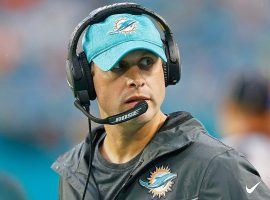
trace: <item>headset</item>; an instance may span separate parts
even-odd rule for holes
[[[68,49],[68,53],[66,63],[67,82],[73,92],[74,96],[79,102],[82,105],[90,105],[90,100],[96,100],[96,94],[94,86],[93,79],[91,72],[91,64],[89,64],[84,51],[80,52],[77,56],[77,48],[79,39],[83,32],[87,27],[97,23],[101,22],[111,15],[116,14],[124,13],[133,14],[139,15],[144,14],[154,19],[160,27],[164,34],[164,38],[163,42],[167,59],[167,63],[163,66],[165,82],[165,86],[171,85],[175,85],[180,80],[181,74],[181,66],[179,50],[177,44],[174,42],[173,35],[169,27],[163,18],[156,13],[135,3],[118,3],[106,6],[97,9],[93,11],[83,20],[77,25],[72,34],[69,42]]]
[[[71,36],[68,47],[68,53],[66,63],[67,82],[73,92],[74,96],[76,99],[74,103],[76,107],[82,111],[88,118],[89,126],[89,153],[89,165],[88,174],[82,198],[84,200],[86,195],[87,186],[89,182],[94,150],[93,142],[95,137],[91,131],[91,120],[101,124],[108,124],[115,125],[129,120],[139,116],[146,112],[148,108],[147,102],[145,101],[140,102],[132,108],[124,112],[102,119],[97,118],[90,114],[90,101],[96,100],[96,94],[94,86],[93,79],[91,72],[91,65],[87,60],[85,52],[83,51],[78,54],[77,53],[78,42],[85,29],[94,24],[104,21],[107,17],[111,15],[125,13],[137,15],[141,15],[143,14],[152,17],[160,27],[164,35],[163,43],[165,50],[167,61],[163,67],[165,83],[165,86],[174,85],[180,80],[181,74],[181,66],[179,50],[177,44],[174,42],[173,35],[169,27],[163,18],[154,12],[134,3],[117,3],[111,5],[105,6],[92,11],[89,15],[76,26]],[[96,186],[98,185],[93,177],[93,179]],[[100,195],[98,190],[98,195],[100,200]]]

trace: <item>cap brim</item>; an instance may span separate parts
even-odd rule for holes
[[[131,52],[135,50],[148,50],[153,53],[160,57],[164,62],[168,62],[166,56],[162,47],[158,45],[144,41],[129,41],[115,46],[93,58],[93,62],[103,71],[107,71],[113,68],[114,65],[118,62],[126,55]]]

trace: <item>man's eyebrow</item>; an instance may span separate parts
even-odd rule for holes
[[[118,64],[127,65],[130,63],[126,61],[122,59],[122,60],[119,61]]]
[[[141,57],[149,55],[150,56],[159,57],[157,55],[150,51],[143,51],[139,53],[138,57]],[[130,63],[131,62],[128,62],[124,59],[126,58],[122,58],[118,63],[120,63],[124,65],[126,65]]]
[[[151,54],[149,55],[157,56],[155,54],[150,51],[145,51],[141,54],[144,56],[147,55]]]

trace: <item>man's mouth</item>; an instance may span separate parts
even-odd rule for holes
[[[127,99],[125,102],[125,103],[131,105],[129,104],[135,105],[139,102],[142,101],[146,100],[145,101],[150,100],[150,98],[145,96],[132,96],[128,98]]]

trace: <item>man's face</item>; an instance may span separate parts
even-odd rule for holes
[[[92,65],[93,79],[97,96],[100,113],[102,118],[117,114],[133,107],[140,101],[145,100],[148,104],[148,112],[135,119],[145,123],[149,121],[160,111],[160,107],[165,97],[165,87],[162,63],[161,59],[149,51],[138,50],[127,54],[111,71],[103,71],[95,64]]]

